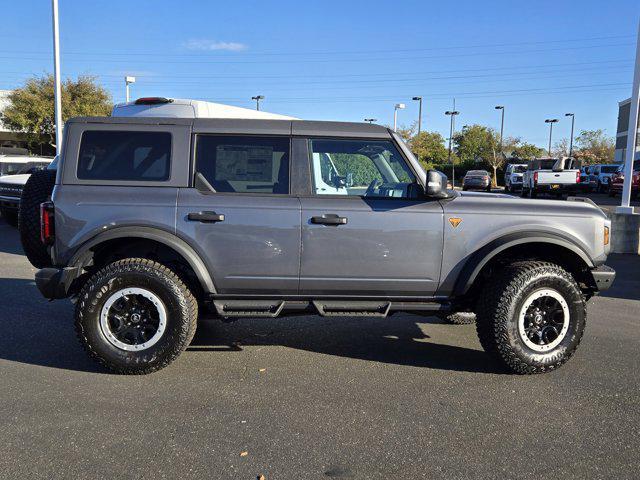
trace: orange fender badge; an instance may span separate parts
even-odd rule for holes
[[[459,225],[462,221],[462,218],[454,217],[450,217],[449,219],[449,223],[455,228],[459,226]]]

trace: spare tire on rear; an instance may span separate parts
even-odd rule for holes
[[[33,173],[27,181],[23,189],[21,196],[18,220],[18,225],[22,246],[27,258],[32,265],[37,268],[44,268],[52,266],[51,258],[47,246],[42,243],[40,237],[40,204],[49,200],[55,184],[56,170],[41,170]]]

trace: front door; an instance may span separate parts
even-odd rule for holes
[[[218,294],[298,294],[300,251],[300,200],[289,195],[289,176],[290,140],[288,136],[238,136],[201,134],[196,137],[195,160],[195,188],[180,189],[177,214],[177,232],[192,244],[202,255],[211,271]]]
[[[305,295],[415,297],[433,295],[437,288],[440,274],[443,240],[443,209],[438,201],[416,197],[416,177],[392,141],[366,139],[360,140],[330,139],[309,139],[310,160],[312,172],[313,196],[302,198],[302,252],[300,278],[300,293]],[[323,176],[322,183],[316,179]]]

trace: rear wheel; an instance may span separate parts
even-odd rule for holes
[[[42,243],[40,239],[40,204],[50,199],[55,184],[56,172],[53,170],[44,170],[34,172],[27,181],[22,191],[18,219],[18,225],[22,246],[27,258],[32,265],[37,268],[43,268],[52,266],[52,261],[47,246]]]
[[[113,372],[124,374],[147,374],[167,366],[189,345],[195,333],[198,313],[197,301],[176,273],[163,265],[147,259],[131,258],[114,262],[96,273],[88,280],[80,293],[75,314],[76,333],[84,347],[93,358]]]
[[[586,301],[574,278],[565,270],[551,262],[518,262],[505,268],[497,280],[486,287],[478,306],[477,331],[480,342],[485,350],[496,358],[511,371],[521,374],[543,373],[559,367],[572,356],[581,340],[586,325]]]

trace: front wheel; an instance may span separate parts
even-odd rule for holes
[[[94,274],[87,282],[80,293],[75,314],[76,331],[81,342],[91,356],[111,371],[122,374],[147,374],[167,366],[189,345],[195,333],[198,313],[197,301],[175,272],[163,265],[147,259],[129,258],[112,263]]]
[[[485,288],[477,309],[477,333],[484,350],[496,358],[511,371],[520,374],[543,373],[559,367],[572,356],[581,340],[586,324],[586,301],[574,278],[560,266],[548,262],[528,261],[514,264],[505,268],[497,279]]]

